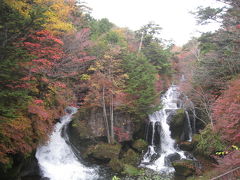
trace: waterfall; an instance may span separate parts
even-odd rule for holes
[[[162,172],[169,173],[174,171],[174,169],[171,165],[171,160],[186,158],[183,151],[179,150],[175,144],[175,140],[171,138],[171,134],[170,130],[169,121],[171,120],[171,116],[179,109],[182,108],[183,105],[180,100],[179,97],[181,94],[176,86],[172,85],[164,95],[161,99],[163,105],[162,109],[148,116],[150,121],[148,126],[147,135],[147,140],[149,144],[148,149],[144,156],[140,166],[152,169],[156,171]],[[192,134],[192,130],[189,116],[186,110],[187,122],[188,126],[187,126],[189,134],[188,133],[189,140],[191,140]]]
[[[36,154],[37,159],[42,173],[42,177],[50,178],[48,179],[52,180],[91,180],[98,179],[97,169],[87,167],[83,165],[75,155],[70,146],[66,142],[62,135],[62,131],[69,123],[73,114],[76,113],[77,109],[69,106],[68,111],[70,113],[62,117],[60,121],[55,125],[54,130],[51,135],[48,143],[38,148]]]
[[[192,141],[192,131],[193,133],[190,121],[190,119],[188,111],[185,111],[185,112],[187,119],[188,128],[189,132],[188,135],[189,141]]]

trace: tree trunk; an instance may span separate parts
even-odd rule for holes
[[[142,33],[142,34],[139,46],[138,53],[139,54],[141,50],[142,46],[143,39],[144,33]]]
[[[114,118],[113,113],[114,112],[113,99],[113,95],[111,92],[110,103],[110,127],[111,139],[111,143],[114,143],[114,128],[113,130],[114,124],[114,120],[113,122]]]
[[[110,132],[109,131],[109,127],[107,115],[106,109],[105,98],[105,88],[103,85],[102,92],[102,102],[103,112],[103,116],[105,124],[105,127],[107,134],[108,143],[111,143]]]

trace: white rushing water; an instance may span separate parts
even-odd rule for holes
[[[173,85],[168,90],[164,95],[161,100],[162,100],[162,105],[163,105],[162,109],[150,115],[149,116],[150,123],[152,124],[152,134],[151,139],[152,137],[151,145],[149,145],[148,150],[148,151],[144,156],[140,166],[149,168],[156,171],[161,172],[169,173],[174,171],[174,168],[170,166],[166,162],[166,157],[177,153],[181,156],[178,158],[186,158],[183,151],[177,150],[175,144],[175,140],[171,138],[170,126],[169,125],[167,121],[170,114],[178,109],[183,105],[181,105],[179,100],[180,92],[179,92],[177,87]],[[154,144],[155,133],[157,124],[161,126],[161,129],[159,133],[160,141],[160,148],[156,148],[156,144]],[[153,156],[158,157],[156,160],[152,160]],[[190,135],[193,133],[189,131]]]
[[[54,130],[51,135],[48,143],[38,148],[36,153],[36,157],[38,161],[43,177],[47,177],[51,180],[91,180],[98,179],[97,169],[87,167],[80,163],[79,159],[75,155],[70,146],[66,143],[64,139],[61,135],[62,130],[71,120],[72,115],[78,110],[75,108],[70,108],[72,114],[68,114],[62,117],[60,122],[55,125]]]

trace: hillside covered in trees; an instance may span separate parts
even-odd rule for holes
[[[1,121],[0,132],[1,136],[0,143],[0,161],[3,169],[13,166],[15,156],[29,156],[36,148],[39,143],[45,142],[54,124],[63,113],[63,109],[68,105],[77,106],[81,108],[100,107],[105,112],[110,108],[112,113],[117,109],[121,109],[134,115],[141,119],[157,108],[155,101],[158,94],[156,84],[161,81],[161,76],[166,76],[170,71],[170,65],[167,60],[171,55],[170,51],[155,36],[159,30],[158,25],[152,24],[143,27],[137,34],[127,29],[119,28],[106,19],[96,20],[87,13],[88,8],[80,3],[73,1],[55,0],[18,1],[4,0],[1,4],[1,41],[1,64],[0,81],[1,85],[0,112]],[[113,126],[105,114],[105,121],[108,125],[107,133],[109,142],[113,142]],[[143,45],[141,52],[138,51],[140,39],[138,34],[143,32],[144,36],[142,41]],[[164,88],[162,82],[159,88]]]
[[[104,136],[104,144],[88,147],[88,156],[93,156],[97,148],[109,149],[117,147],[121,144],[120,160],[116,158],[110,160],[110,166],[122,166],[126,175],[133,176],[138,176],[142,175],[140,171],[134,174],[138,160],[134,159],[134,163],[128,161],[128,157],[135,157],[136,153],[140,154],[145,150],[141,146],[139,151],[138,142],[146,143],[144,139],[144,129],[149,115],[162,108],[159,98],[173,83],[177,85],[182,93],[192,101],[195,107],[196,131],[190,144],[193,148],[191,152],[202,164],[203,168],[194,171],[195,178],[203,174],[208,178],[215,176],[226,171],[240,166],[240,76],[240,0],[219,0],[227,5],[222,8],[199,8],[195,14],[199,24],[205,24],[214,21],[221,22],[221,26],[217,31],[204,33],[198,38],[194,38],[182,47],[177,47],[160,38],[161,32],[160,26],[154,23],[146,24],[136,31],[118,27],[107,19],[94,19],[89,12],[89,8],[82,1],[68,0],[0,0],[0,7],[0,172],[4,178],[8,177],[15,178],[19,175],[20,164],[30,158],[34,157],[37,147],[47,142],[55,124],[64,113],[64,109],[68,106],[78,107],[79,112],[71,125],[73,129],[77,127],[83,135],[89,139]],[[102,119],[93,118],[93,113]],[[121,155],[125,150],[127,155]],[[93,132],[88,132],[91,127]],[[78,121],[76,117],[82,119]]]
[[[240,2],[237,0],[219,0],[226,5],[221,8],[199,8],[195,14],[199,24],[205,24],[213,22],[221,22],[220,28],[214,32],[203,33],[200,38],[195,38],[190,41],[179,50],[177,55],[174,60],[174,68],[179,75],[184,74],[186,81],[180,83],[182,91],[188,95],[194,103],[196,109],[198,121],[202,123],[204,128],[196,138],[198,141],[196,148],[197,151],[202,153],[204,156],[213,158],[217,162],[212,171],[208,172],[205,178],[209,178],[217,174],[220,174],[240,165],[240,154],[239,150],[240,136],[240,118],[238,110],[240,106],[239,99],[239,80],[240,36]]]

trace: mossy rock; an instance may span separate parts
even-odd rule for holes
[[[142,171],[144,172],[142,173],[141,174],[137,179],[138,180],[171,180],[173,179],[172,174],[163,174],[162,172],[162,174],[156,171],[150,169],[144,168]]]
[[[179,109],[175,112],[177,113],[173,116],[171,121],[170,122],[170,126],[171,136],[173,139],[180,140],[181,137],[183,132],[184,132],[184,128],[185,114],[185,110],[183,109]]]
[[[121,173],[126,175],[129,176],[139,176],[143,173],[142,170],[139,169],[133,166],[128,164],[124,164],[124,171]]]
[[[87,156],[92,158],[98,160],[105,162],[109,162],[112,159],[118,159],[119,154],[121,149],[121,145],[119,144],[113,144],[102,143],[92,146],[90,146],[86,152],[86,154]]]
[[[174,172],[178,175],[187,177],[195,174],[196,172],[196,170],[194,162],[190,160],[179,160],[174,162],[173,161],[172,165],[174,168],[176,172]]]
[[[111,169],[115,172],[117,173],[121,173],[122,172],[124,168],[124,164],[121,160],[114,158],[110,160],[109,164],[108,164]]]
[[[137,165],[140,159],[140,155],[137,153],[132,149],[128,149],[128,150],[125,154],[124,152],[122,160],[125,164],[129,164],[135,166]]]
[[[132,145],[132,146],[137,152],[141,153],[147,149],[148,145],[148,144],[145,140],[141,139],[137,139],[139,140],[134,141]]]
[[[194,148],[194,143],[189,141],[183,141],[185,142],[180,142],[179,147],[181,150],[186,151],[192,151]]]

